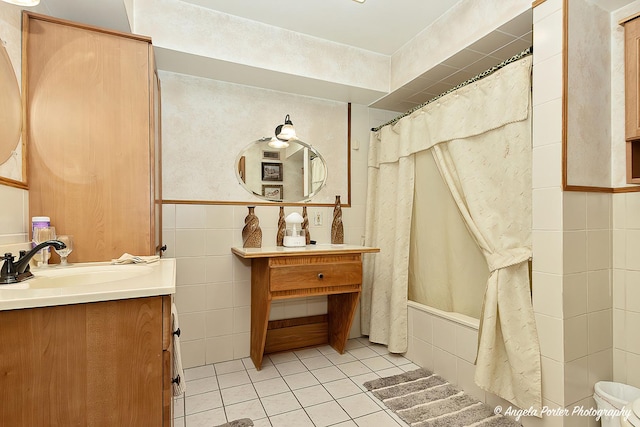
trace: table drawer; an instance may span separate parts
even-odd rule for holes
[[[361,284],[362,280],[362,265],[361,261],[353,261],[351,262],[298,265],[290,265],[272,266],[270,269],[270,291],[276,291],[295,290],[337,286]]]

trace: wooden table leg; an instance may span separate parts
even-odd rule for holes
[[[353,319],[359,300],[360,292],[353,292],[340,294],[328,295],[328,328],[329,344],[341,354],[343,354],[349,335]]]
[[[252,360],[257,370],[261,370],[270,312],[271,298],[269,291],[269,276],[268,259],[252,259],[251,289],[251,331],[250,354]]]

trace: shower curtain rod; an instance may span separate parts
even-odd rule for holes
[[[372,132],[376,132],[386,126],[394,124],[394,123],[442,97],[452,92],[477,81],[489,75],[511,63],[521,59],[533,53],[533,46],[532,46],[506,60],[501,63],[486,70],[458,85],[427,101],[417,106],[387,122],[377,127],[371,129]]]

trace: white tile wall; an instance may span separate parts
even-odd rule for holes
[[[560,12],[560,1],[548,1],[534,9],[533,122],[533,163],[532,167],[533,205],[532,243],[533,255],[533,303],[541,350],[543,403],[562,403],[564,398],[564,385],[563,306],[562,291],[564,266],[562,261],[563,239],[563,194],[561,190],[561,140],[562,136],[561,109],[561,94],[557,85],[560,80],[557,73],[561,50],[556,22]],[[553,418],[523,420],[525,425],[553,425],[557,420]],[[543,79],[552,82],[549,86],[540,84]],[[490,396],[486,401],[491,402]]]
[[[613,265],[612,286],[613,313],[611,321],[613,348],[613,380],[640,387],[640,369],[637,365],[640,361],[640,342],[637,338],[637,332],[640,327],[640,260],[640,241],[638,213],[640,206],[640,193],[622,193],[613,195],[613,228],[612,239]]]
[[[612,239],[613,207],[612,194],[565,192],[563,196],[563,213],[565,229],[563,236],[563,260],[564,273],[563,280],[564,368],[564,394],[562,403],[568,408],[592,396],[595,382],[601,380],[611,380],[613,376],[613,363],[612,318],[613,294],[611,285],[613,250]],[[571,425],[578,422],[573,420],[564,424]],[[586,418],[581,422],[588,423]]]

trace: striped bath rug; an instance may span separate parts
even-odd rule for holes
[[[247,418],[246,418],[236,420],[217,426],[215,427],[247,427],[254,426],[253,421]]]
[[[466,426],[489,427],[501,427],[522,426],[522,424],[501,415],[496,415],[491,407],[470,396],[459,388],[452,385],[442,378],[424,369],[419,369],[410,372],[366,382],[364,386],[408,424],[413,427],[462,427]]]

